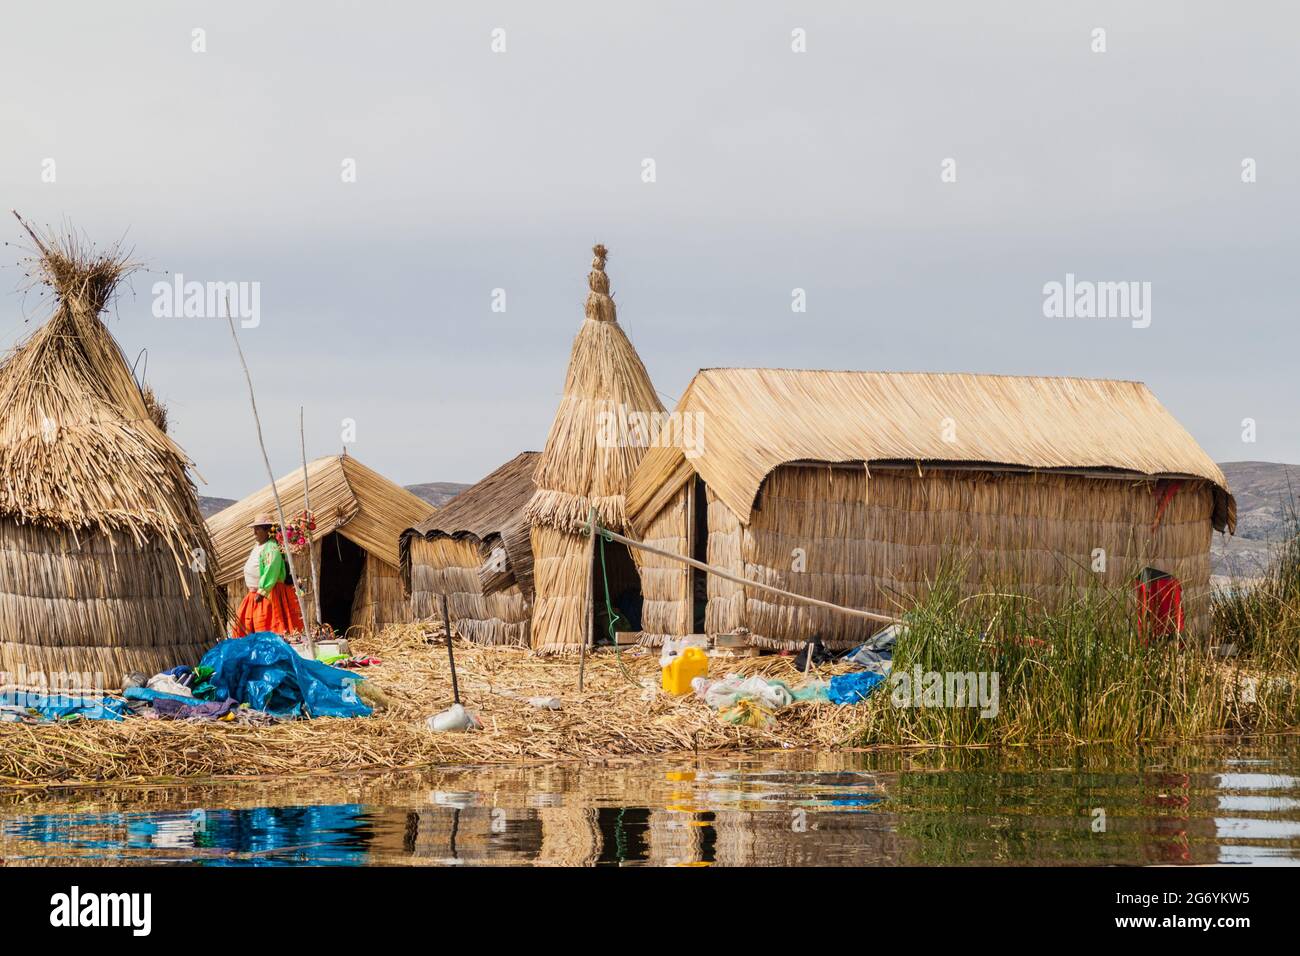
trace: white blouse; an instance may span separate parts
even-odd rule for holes
[[[257,590],[260,583],[260,560],[261,544],[255,544],[244,566],[243,573],[245,585],[250,590]]]

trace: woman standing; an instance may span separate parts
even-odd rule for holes
[[[244,580],[248,591],[239,607],[232,631],[232,637],[237,638],[260,632],[271,632],[284,636],[302,633],[305,627],[295,590],[286,583],[287,571],[285,559],[279,545],[271,536],[275,523],[272,515],[266,514],[257,518],[251,525],[255,542],[244,567]]]

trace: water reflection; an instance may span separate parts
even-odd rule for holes
[[[228,866],[341,865],[659,865],[663,866],[1294,863],[1300,859],[1300,745],[1293,736],[1121,754],[1103,747],[1050,752],[932,751],[691,757],[603,764],[469,768],[423,773],[181,787],[132,787],[52,792],[0,791],[0,853],[9,863],[187,863]]]

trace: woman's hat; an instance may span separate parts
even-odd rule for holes
[[[258,515],[247,527],[254,528],[262,526],[274,526],[277,522],[274,516],[269,512]]]

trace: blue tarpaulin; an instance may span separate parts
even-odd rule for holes
[[[33,714],[48,720],[63,720],[75,718],[119,721],[125,718],[127,711],[126,703],[109,697],[95,698],[70,696],[57,693],[49,695],[20,690],[11,689],[0,692],[0,710],[17,717],[26,714]]]
[[[223,641],[206,653],[200,665],[214,669],[210,680],[217,700],[232,698],[273,716],[340,717],[370,716],[371,708],[359,699],[355,689],[361,678],[352,672],[303,658],[280,635],[264,632]]]
[[[881,674],[871,671],[864,671],[835,676],[831,678],[827,692],[828,699],[834,704],[855,704],[863,700],[880,684],[886,679]]]

